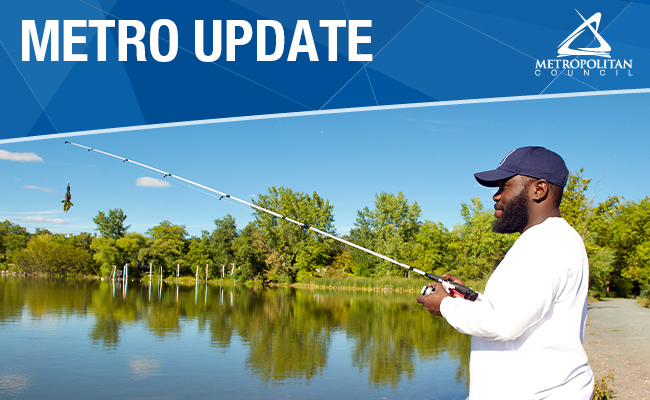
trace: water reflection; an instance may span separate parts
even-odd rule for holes
[[[442,320],[433,318],[414,302],[414,295],[404,295],[341,291],[321,291],[206,284],[176,285],[156,281],[150,283],[42,278],[0,277],[0,325],[19,318],[25,311],[33,320],[48,315],[75,315],[93,319],[93,324],[87,335],[93,344],[111,352],[118,348],[127,329],[135,325],[143,327],[147,335],[160,342],[179,337],[188,321],[193,321],[199,332],[208,335],[210,346],[227,353],[235,341],[246,348],[245,368],[262,382],[279,383],[295,380],[307,382],[326,371],[334,334],[343,334],[349,344],[352,367],[368,374],[369,385],[373,387],[395,387],[403,380],[410,380],[422,360],[454,359],[456,382],[466,386],[469,357],[469,338],[457,333]],[[128,360],[130,378],[138,380],[160,375],[161,360],[155,356],[138,356]],[[5,373],[0,378],[0,388],[27,386],[28,379],[19,374]]]
[[[7,396],[12,396],[19,395],[25,391],[29,386],[30,378],[19,370],[4,368],[0,370],[0,395]]]
[[[129,372],[133,380],[142,380],[154,376],[159,376],[161,368],[161,361],[152,356],[132,356],[128,363],[129,367]]]

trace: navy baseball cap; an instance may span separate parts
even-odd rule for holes
[[[566,184],[568,177],[568,170],[563,159],[558,154],[543,147],[521,147],[508,153],[497,168],[493,170],[476,173],[474,175],[479,184],[489,187],[497,187],[500,180],[508,179],[516,175],[523,175],[539,179],[544,179],[551,183],[563,188]]]

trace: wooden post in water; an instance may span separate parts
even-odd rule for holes
[[[152,264],[150,261],[150,275],[149,273],[150,279],[150,283],[152,280]]]
[[[196,271],[196,279],[195,279],[198,284],[199,271],[199,267],[197,264]]]
[[[179,264],[177,264],[177,279],[179,276]]]
[[[126,263],[123,268],[123,297],[125,300],[127,290],[128,278],[128,263]]]
[[[208,281],[208,276],[209,264],[206,264],[206,284]]]

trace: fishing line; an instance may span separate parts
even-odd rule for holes
[[[155,168],[150,167],[145,164],[140,163],[121,157],[95,149],[91,148],[78,144],[71,142],[67,141],[64,143],[74,145],[88,149],[88,151],[94,151],[120,159],[124,162],[129,162],[139,168],[144,170],[157,172],[162,173],[164,179],[173,174],[168,174]],[[216,195],[208,191],[202,190],[202,185],[196,186],[193,182],[189,183],[182,179],[178,179],[178,183],[188,188],[217,199],[220,200],[224,200],[223,195]],[[228,202],[230,205],[234,206],[243,210],[248,210],[248,208],[236,203]],[[147,175],[152,176],[149,172]]]
[[[185,186],[202,194],[209,196],[218,200],[221,200],[233,207],[234,207],[238,208],[242,210],[248,211],[251,209],[250,208],[231,201],[226,201],[229,199],[224,198],[222,199],[221,197],[205,191],[198,188],[192,187],[191,185],[187,184],[183,184],[183,186]]]
[[[115,155],[107,152],[68,141],[64,143],[99,153],[111,157],[140,166],[163,175],[163,178],[173,178],[186,183],[219,195],[219,200],[228,199],[241,203],[257,210],[274,216],[297,225],[306,230],[310,230],[321,235],[340,242],[357,249],[424,276],[430,279],[441,283],[448,290],[459,294],[467,299],[475,299],[479,294],[461,285],[444,280],[440,277],[420,270],[381,254],[336,236],[332,234],[265,208],[223,192],[206,186],[179,176],[130,159]]]

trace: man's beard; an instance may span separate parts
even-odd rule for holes
[[[518,232],[522,232],[528,224],[528,210],[529,212],[527,191],[525,187],[521,192],[512,198],[508,202],[503,204],[501,219],[496,219],[493,223],[492,230],[497,233],[502,233],[506,234]]]

